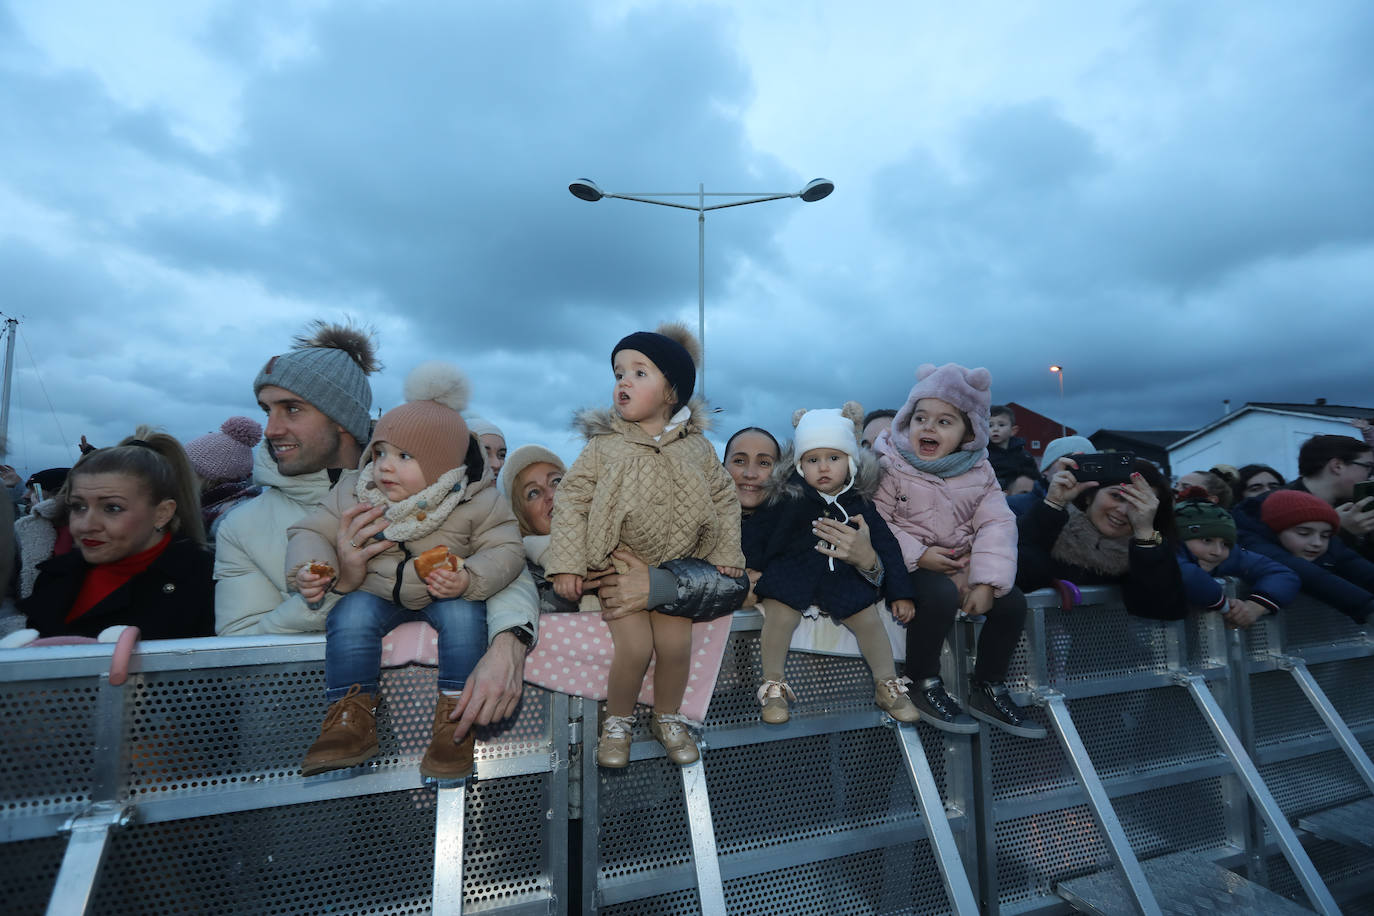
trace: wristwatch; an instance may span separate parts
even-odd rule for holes
[[[533,645],[534,637],[529,631],[522,627],[512,627],[501,632],[506,633],[511,633],[518,639],[527,650]]]
[[[1144,547],[1155,547],[1160,546],[1163,542],[1163,536],[1158,530],[1154,530],[1149,538],[1133,538],[1132,543],[1137,546]]]

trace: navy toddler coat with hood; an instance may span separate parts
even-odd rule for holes
[[[803,480],[789,451],[779,462],[769,485],[769,500],[754,513],[746,530],[744,548],[747,566],[762,573],[754,593],[761,598],[771,598],[800,611],[814,605],[836,620],[843,620],[884,598],[889,601],[915,597],[898,543],[872,501],[880,472],[874,455],[861,450],[854,485],[833,503]],[[812,532],[812,522],[823,517],[844,521],[862,516],[884,571],[881,587],[873,585],[851,563],[829,557],[815,550],[819,538]]]

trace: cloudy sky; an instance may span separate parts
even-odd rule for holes
[[[189,439],[255,407],[250,380],[311,318],[353,316],[375,326],[386,371],[374,380],[377,406],[397,404],[405,371],[426,358],[454,360],[474,378],[474,409],[503,425],[511,446],[540,440],[573,457],[566,421],[576,406],[609,404],[609,349],[620,336],[674,317],[696,325],[697,227],[692,213],[611,200],[588,205],[565,190],[584,175],[613,191],[791,191],[822,175],[837,187],[824,202],[776,201],[707,217],[707,385],[721,434],[752,423],[784,432],[794,406],[899,406],[922,361],[988,366],[996,400],[1016,400],[1080,428],[1193,428],[1217,417],[1223,398],[1374,404],[1366,335],[1374,288],[1374,22],[1364,2],[1169,1],[1072,3],[759,2],[382,2],[15,0],[0,8],[0,312],[19,318],[9,460],[24,470],[71,463],[79,435],[107,444],[147,421]],[[1063,408],[1049,363],[1066,367]]]

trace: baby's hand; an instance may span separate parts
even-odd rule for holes
[[[715,568],[723,575],[732,578],[738,578],[744,574],[744,570],[740,568],[717,565]]]
[[[914,602],[909,599],[899,599],[889,602],[889,609],[893,616],[898,622],[905,623],[909,622],[914,618],[915,610]]]
[[[461,597],[470,585],[470,573],[464,568],[454,571],[442,567],[434,570],[424,581],[430,594],[437,599],[443,600]]]
[[[583,591],[583,577],[575,574],[562,573],[553,575],[553,583],[555,592],[561,597],[569,601],[579,601]]]
[[[295,577],[297,588],[302,597],[309,605],[321,600],[326,592],[331,577],[317,575],[309,571],[309,565],[304,565],[296,572]]]

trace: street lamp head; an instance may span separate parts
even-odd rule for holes
[[[604,195],[595,182],[588,179],[577,179],[569,185],[569,191],[576,197],[584,201],[593,202],[601,200]]]
[[[798,195],[803,202],[813,202],[821,200],[830,195],[834,190],[834,183],[828,179],[818,178],[807,183]]]
[[[1051,365],[1048,370],[1054,373],[1062,373],[1063,370],[1061,366],[1057,365]]]

